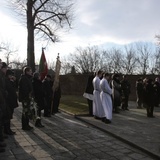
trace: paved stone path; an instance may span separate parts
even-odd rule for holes
[[[15,110],[14,118],[12,121],[12,129],[17,132],[15,136],[10,136],[6,139],[7,147],[5,153],[0,153],[0,160],[151,160],[155,159],[146,153],[130,145],[125,143],[109,134],[98,129],[86,123],[82,122],[78,120],[73,116],[62,112],[55,115],[49,118],[43,118],[42,122],[46,126],[41,129],[36,128],[32,131],[23,131],[21,128],[21,106]],[[105,125],[106,129],[109,126],[99,121],[96,122]],[[94,118],[90,116],[90,120],[94,122]]]

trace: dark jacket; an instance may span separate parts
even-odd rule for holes
[[[85,92],[85,93],[92,94],[93,94],[93,90],[94,90],[93,86],[93,82],[92,84],[94,77],[94,75],[90,75],[92,76],[89,76],[86,87]]]
[[[148,81],[144,87],[144,101],[147,105],[148,106],[154,106],[154,88],[151,80],[148,80]]]
[[[22,102],[24,100],[29,99],[30,96],[32,92],[32,83],[31,79],[32,81],[32,76],[28,75],[21,75],[21,77],[19,81],[19,86],[18,84],[19,88],[18,86],[19,93],[18,91],[19,95],[19,101]]]
[[[43,85],[41,80],[37,78],[33,78],[32,82],[33,92],[33,96],[36,103],[37,101],[38,107],[40,107],[41,110],[44,109],[44,96]]]
[[[18,108],[17,95],[15,85],[15,83],[7,78],[6,79],[6,84],[7,96],[6,100],[8,101],[6,101],[8,106],[12,109],[16,108],[17,106]]]
[[[52,88],[53,82],[51,81],[46,80],[48,79],[44,79],[43,83],[43,87],[44,95],[46,99],[51,99],[53,94]]]

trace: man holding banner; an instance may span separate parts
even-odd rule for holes
[[[58,108],[61,96],[61,90],[59,80],[59,76],[61,65],[60,59],[59,56],[59,52],[58,54],[56,63],[55,74],[54,82],[52,87],[53,93],[52,100],[51,109],[51,113],[53,114],[58,112]]]

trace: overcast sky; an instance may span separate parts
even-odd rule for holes
[[[59,51],[61,57],[74,51],[75,47],[82,46],[95,45],[99,45],[103,48],[106,48],[110,46],[116,46],[116,44],[121,44],[119,45],[127,44],[139,41],[152,42],[156,42],[155,35],[160,33],[160,17],[159,19],[160,11],[159,7],[160,5],[160,0],[76,0],[75,9],[75,19],[73,23],[73,29],[68,33],[64,34],[61,38],[62,43],[53,44],[52,46],[48,46],[46,50],[46,58],[54,61]],[[26,28],[19,24],[18,21],[11,16],[4,7],[3,0],[0,4],[0,16],[1,20],[0,31],[0,36],[1,40],[6,40],[13,41],[15,45],[20,47],[19,56],[22,57],[26,57]],[[36,60],[39,60],[41,53],[41,49],[42,45],[36,45],[36,57],[35,55]],[[23,53],[24,56],[22,56],[22,51]]]

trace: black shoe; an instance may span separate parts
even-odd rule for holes
[[[29,126],[25,126],[27,127],[22,127],[22,130],[24,130],[28,131],[33,130],[33,127]]]
[[[0,149],[2,147],[6,147],[8,145],[4,142],[0,142]]]
[[[106,117],[102,118],[102,122],[105,122],[106,118],[104,118]]]
[[[113,111],[113,113],[117,113],[117,114],[121,112],[117,111]]]
[[[35,127],[41,128],[45,127],[41,124],[41,119],[37,119],[35,125]]]
[[[44,117],[51,117],[51,115],[49,113],[48,115],[44,115]]]
[[[4,135],[3,133],[3,138],[6,139],[8,139],[8,135],[5,133]]]
[[[5,152],[5,148],[0,148],[0,153],[1,153]]]
[[[94,118],[100,120],[101,118],[97,116],[94,116]]]
[[[105,119],[104,123],[109,124],[112,122],[108,119]]]
[[[14,132],[10,129],[4,132],[6,133],[4,134],[9,135],[13,135],[17,132]]]

